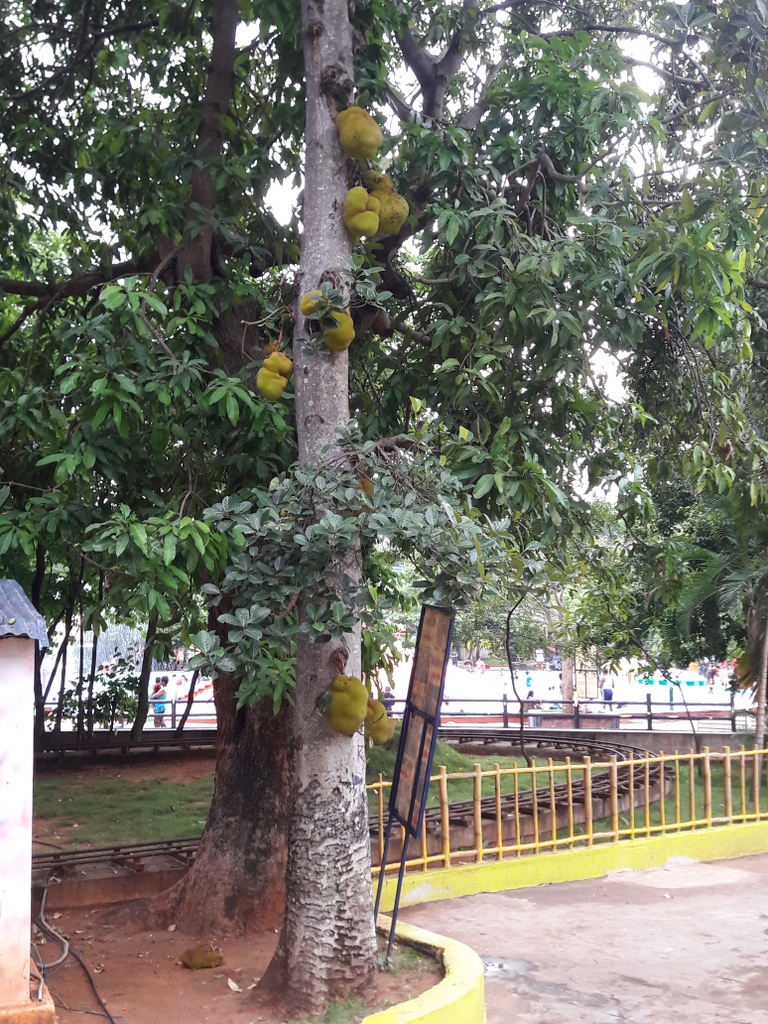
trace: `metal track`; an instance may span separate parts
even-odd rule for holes
[[[144,870],[146,859],[161,856],[170,858],[185,866],[192,863],[199,847],[200,837],[181,838],[92,848],[84,850],[46,852],[32,856],[33,871],[65,875],[70,874],[80,865],[111,864],[130,868],[138,873]],[[600,762],[615,756],[619,765],[617,785],[619,796],[630,792],[630,776],[627,763],[631,757],[646,757],[650,752],[636,746],[560,734],[555,730],[537,730],[525,732],[525,748],[558,752],[566,750],[577,756],[588,756]],[[486,745],[508,744],[518,750],[520,746],[519,729],[498,727],[453,725],[439,728],[441,738],[460,744],[479,743]],[[466,824],[474,815],[474,801],[466,800],[450,803],[448,810],[449,823],[459,826]],[[592,782],[592,798],[607,798],[610,791],[610,773],[606,771],[594,776]],[[555,807],[568,806],[569,790],[567,782],[554,785]],[[480,800],[481,816],[486,819],[494,819],[496,815],[496,797],[492,796]],[[516,808],[519,815],[533,814],[534,800],[532,791],[530,797],[518,794]],[[584,803],[584,782],[578,779],[570,785],[570,800],[575,804]],[[426,808],[426,828],[436,827],[442,817],[439,805]],[[502,815],[515,813],[515,796],[511,794],[501,797]],[[539,807],[549,807],[552,793],[548,788],[535,798]],[[648,780],[654,785],[660,778],[661,764],[654,764],[649,767]],[[378,815],[370,815],[369,828],[372,835],[378,833]],[[634,779],[636,788],[647,783],[644,771]]]

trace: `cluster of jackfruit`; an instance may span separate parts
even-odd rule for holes
[[[273,351],[267,356],[257,374],[256,385],[258,393],[268,401],[275,401],[280,398],[287,384],[293,370],[293,364],[290,358],[278,351]]]
[[[343,219],[349,231],[355,238],[394,234],[398,232],[407,218],[409,211],[408,202],[395,192],[391,179],[377,171],[367,171],[364,180],[364,187],[357,186],[349,190],[344,202]],[[383,140],[380,128],[371,116],[360,107],[354,106],[338,113],[336,120],[341,148],[345,154],[359,160],[370,160],[377,154]]]
[[[355,336],[355,331],[352,319],[348,309],[342,311],[327,309],[328,301],[320,290],[311,290],[303,295],[300,301],[300,310],[303,316],[308,317],[321,312],[319,323],[325,345],[334,352],[342,352],[348,348]]]
[[[363,725],[366,740],[374,745],[381,745],[391,739],[394,732],[394,722],[388,717],[386,709],[381,702],[370,697],[368,690],[361,680],[353,676],[340,675],[336,675],[318,702],[318,706],[324,714],[333,730],[343,735],[352,737]]]
[[[381,172],[369,170],[364,175],[363,184],[351,188],[346,195],[343,207],[343,221],[355,239],[398,233],[408,216],[409,208],[407,201],[395,192],[393,181]],[[332,308],[329,295],[318,289],[305,292],[298,304],[302,315],[317,322],[325,345],[334,352],[344,352],[355,338],[355,329],[349,309]],[[361,161],[369,160],[376,156],[383,140],[381,129],[372,117],[360,107],[353,106],[337,114],[336,123],[341,148],[346,155]]]
[[[356,186],[348,191],[344,201],[343,212],[344,223],[350,232],[357,238],[366,236],[370,237],[379,233],[380,217],[380,201],[361,186]]]
[[[371,170],[366,173],[364,180],[366,189],[373,200],[377,201],[379,205],[379,221],[378,234],[383,235],[396,234],[408,218],[409,208],[407,200],[395,192],[392,180],[381,172]]]

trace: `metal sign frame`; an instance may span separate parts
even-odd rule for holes
[[[396,820],[405,831],[387,951],[389,960],[394,937],[409,840],[420,837],[423,825],[445,682],[445,675],[450,653],[455,613],[450,609],[423,605],[393,778],[374,912],[375,919],[378,915],[393,824]]]

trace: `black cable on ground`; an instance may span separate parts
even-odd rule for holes
[[[53,967],[57,966],[63,962],[70,953],[75,958],[82,968],[88,980],[95,997],[102,1008],[104,1014],[111,1024],[117,1024],[116,1019],[112,1016],[97,989],[91,973],[80,955],[71,946],[65,937],[49,924],[45,918],[45,907],[50,875],[45,879],[40,911],[37,921],[40,928],[62,946],[63,953],[56,961],[45,965],[46,974]]]

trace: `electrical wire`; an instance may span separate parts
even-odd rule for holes
[[[34,962],[30,962],[30,972],[39,982],[37,998],[38,1002],[42,1001],[45,984],[45,977],[47,974],[47,970],[34,943],[32,943],[31,947],[35,952],[40,960],[42,967],[42,973]]]
[[[45,881],[37,923],[42,930],[56,941],[60,943],[63,951],[61,956],[54,962],[45,964],[46,973],[63,962],[70,954],[75,958],[82,968],[88,980],[94,995],[102,1009],[110,1024],[117,1024],[117,1020],[111,1014],[98,991],[90,971],[80,955],[75,949],[71,947],[67,939],[51,925],[47,921],[45,917],[45,907],[47,898],[50,874]]]
[[[45,965],[47,972],[64,962],[68,956],[70,948],[68,940],[52,926],[48,923],[45,917],[45,907],[47,899],[49,880],[50,875],[45,881],[38,920],[41,929],[51,936],[56,941],[61,945],[62,952],[58,959]]]

